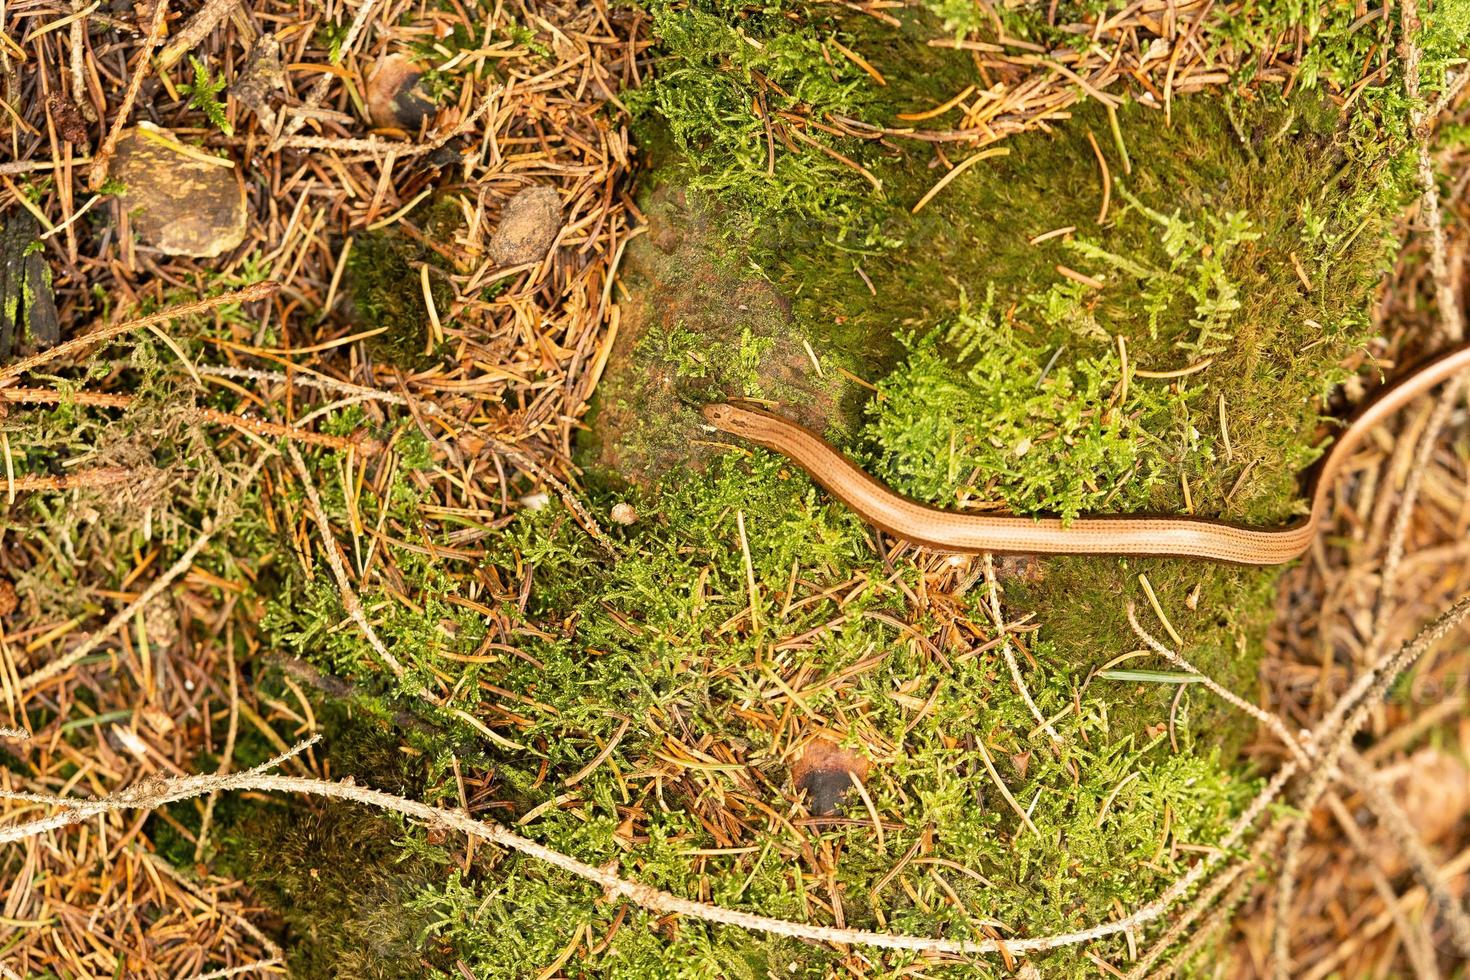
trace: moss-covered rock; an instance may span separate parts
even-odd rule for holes
[[[710,441],[698,406],[727,396],[778,397],[800,421],[819,426],[833,425],[856,432],[861,387],[850,379],[861,361],[852,351],[834,350],[827,339],[793,316],[790,301],[739,248],[730,248],[707,196],[667,184],[649,191],[644,204],[650,231],[628,247],[621,280],[632,298],[623,303],[619,332],[594,404],[596,422],[587,435],[585,459],[610,481],[648,485],[680,469],[704,470],[710,458],[724,453],[720,444]],[[871,347],[888,344],[886,334],[864,338]]]
[[[730,395],[770,398],[795,417],[822,430],[900,492],[945,506],[1003,505],[1014,512],[1182,512],[1260,524],[1284,522],[1300,508],[1300,473],[1314,457],[1321,402],[1369,335],[1368,304],[1400,197],[1395,159],[1354,157],[1335,111],[1315,94],[1284,101],[1268,96],[1251,105],[1204,97],[1177,101],[1172,124],[1144,106],[1124,106],[1115,132],[1104,106],[1087,105],[1049,131],[1012,139],[1007,150],[950,182],[916,214],[911,210],[938,178],[925,167],[928,148],[885,149],[866,163],[889,197],[869,204],[875,244],[862,255],[834,247],[844,229],[797,216],[754,215],[710,192],[684,192],[696,207],[671,208],[668,184],[698,169],[700,157],[667,159],[650,200],[651,242],[633,262],[633,332],[622,335],[602,389],[594,465],[611,478],[637,478],[656,444],[655,474],[711,455],[694,411],[700,402]],[[1200,667],[1231,684],[1248,684],[1271,608],[1271,571],[1209,567],[1193,562],[1078,558],[1048,562],[1041,581],[1012,589],[1013,611],[1039,618],[1038,649],[1079,669],[1096,666],[1136,644],[1123,609],[1145,599],[1137,576],[1146,572]],[[1172,686],[1122,694],[1116,732],[1143,733],[1167,715]],[[914,106],[938,97],[931,71],[908,76],[885,65],[890,104]],[[1230,744],[1249,731],[1249,720],[1208,709],[1195,718]],[[1099,153],[1112,159],[1109,208],[1102,214]],[[753,349],[740,336],[783,340]]]

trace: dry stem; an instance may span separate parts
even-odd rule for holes
[[[266,281],[197,301],[176,305],[139,318],[111,324],[0,368],[0,385],[55,359],[61,358],[123,334],[184,317],[206,312],[228,304],[253,302],[273,295],[280,287],[279,282]]]
[[[298,792],[374,806],[498,844],[561,869],[601,887],[608,897],[624,897],[650,912],[691,916],[700,920],[816,942],[862,945],[909,951],[966,955],[1032,952],[1078,944],[1131,930],[1160,916],[1202,876],[1266,808],[1284,780],[1273,781],[1252,804],[1215,851],[1201,860],[1154,902],[1122,919],[1074,932],[1016,940],[950,940],[794,922],[685,899],[620,877],[610,870],[592,866],[495,825],[478,821],[462,812],[441,809],[348,782],[270,775],[266,773],[316,742],[314,738],[252,770],[234,775],[201,775],[146,781],[101,800],[47,799],[64,811],[0,830],[0,844],[19,840],[111,811],[154,808],[207,793],[234,790]],[[0,791],[0,798],[39,799],[39,795]]]
[[[130,80],[122,101],[102,145],[94,156],[88,176],[89,187],[93,191],[98,191],[106,181],[111,159],[122,131],[129,117],[143,82],[149,75],[151,53],[162,38],[169,0],[155,0],[146,37],[136,64],[132,69]]]

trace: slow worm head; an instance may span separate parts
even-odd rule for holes
[[[1369,431],[1413,399],[1457,373],[1470,369],[1470,344],[1450,350],[1382,391],[1343,431],[1316,468],[1310,487],[1310,510],[1308,516],[1278,528],[1247,527],[1202,518],[1123,515],[1081,517],[1066,524],[1056,518],[966,514],[934,508],[899,495],[863,471],[811,430],[767,410],[740,403],[713,403],[702,407],[703,416],[713,427],[785,455],[823,487],[873,525],[897,537],[932,550],[955,553],[1002,552],[1057,554],[1102,554],[1176,556],[1252,565],[1278,564],[1292,560],[1307,550],[1327,510],[1332,483],[1342,464]]]

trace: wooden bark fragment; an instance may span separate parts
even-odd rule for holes
[[[22,211],[11,216],[0,234],[0,360],[7,360],[17,350],[28,343],[40,349],[59,343],[59,322],[52,289],[51,274],[38,238],[39,227],[31,214]]]

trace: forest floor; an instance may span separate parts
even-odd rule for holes
[[[701,426],[698,404],[733,394],[783,403],[908,495],[971,510],[1192,513],[1267,524],[1291,518],[1313,446],[1381,381],[1463,336],[1463,274],[1470,251],[1470,100],[1463,87],[1470,4],[1340,6],[1306,24],[1230,2],[1135,3],[1117,13],[932,2],[614,4],[412,0],[111,3],[17,0],[0,22],[0,441],[6,494],[0,571],[0,976],[720,976],[1441,975],[1470,954],[1470,647],[1460,621],[1470,589],[1470,423],[1459,386],[1407,410],[1349,460],[1329,525],[1306,557],[1281,573],[1168,560],[955,558],[918,551],[865,526],[783,462]],[[1452,640],[1412,647],[1431,622]]]

